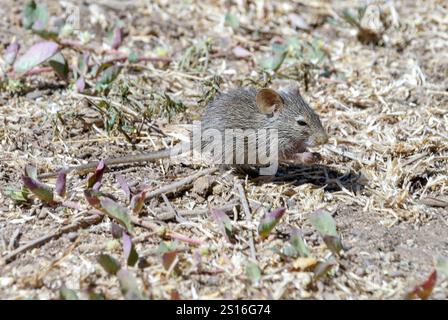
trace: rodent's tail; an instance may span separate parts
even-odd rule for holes
[[[109,158],[104,160],[106,166],[121,164],[156,161],[162,159],[168,158],[176,154],[176,152],[180,150],[176,145],[175,147],[147,153],[137,155],[133,155],[115,158]],[[84,173],[92,171],[97,167],[100,161],[94,161],[86,164],[64,168],[58,170],[54,172],[44,173],[37,177],[43,179],[57,176],[63,169],[67,172],[79,173]]]

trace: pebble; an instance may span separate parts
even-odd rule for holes
[[[68,239],[72,242],[73,242],[77,239],[78,235],[78,233],[76,232],[71,232],[67,234]]]

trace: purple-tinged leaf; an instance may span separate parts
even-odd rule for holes
[[[234,236],[233,234],[231,221],[230,219],[224,211],[219,209],[211,209],[211,215],[217,224],[222,234],[228,242],[233,243],[235,242]]]
[[[99,263],[107,273],[114,275],[121,269],[120,263],[114,258],[109,255],[105,254],[102,254],[97,257],[98,264]]]
[[[111,199],[105,197],[100,200],[100,203],[103,210],[107,215],[116,220],[126,229],[128,233],[132,234],[133,232],[133,228],[130,217],[128,209],[118,204]]]
[[[79,300],[79,299],[75,291],[67,288],[65,286],[61,288],[60,287],[59,293],[60,299],[63,300]]]
[[[25,168],[25,176],[29,177],[33,179],[37,180],[37,168],[31,165],[26,165]]]
[[[93,185],[92,189],[96,191],[99,191],[102,185],[103,184],[99,181],[98,181]]]
[[[291,232],[291,236],[290,241],[292,246],[300,257],[308,257],[310,254],[309,250],[304,241],[302,237],[302,234],[298,228],[293,228]]]
[[[316,265],[313,270],[314,276],[313,278],[315,281],[319,279],[328,273],[332,268],[335,264],[336,263],[332,260],[327,260],[325,261],[319,261]]]
[[[88,179],[87,187],[90,188],[92,188],[95,184],[96,183],[101,181],[103,175],[106,168],[104,160],[101,160],[97,166],[96,170],[95,171]]]
[[[337,232],[336,228],[336,224],[333,218],[329,212],[322,209],[317,210],[311,215],[310,220],[311,223],[321,235],[329,250],[338,255],[342,249],[343,251],[343,246],[340,238]]]
[[[65,79],[67,78],[69,73],[69,69],[68,64],[62,53],[58,52],[51,58],[48,61],[49,64],[60,78]]]
[[[111,48],[115,50],[119,48],[121,46],[123,38],[123,28],[121,27],[117,27],[109,33],[109,41]]]
[[[4,190],[5,195],[9,196],[12,200],[19,202],[26,202],[28,201],[29,189],[25,187],[20,188],[22,189],[17,189],[11,186],[7,186]]]
[[[55,189],[55,193],[60,196],[63,197],[65,196],[66,192],[66,179],[67,175],[66,171],[61,171],[58,175],[57,177]]]
[[[4,55],[4,59],[6,63],[6,64],[11,65],[13,64],[17,56],[18,52],[20,49],[20,45],[16,42],[11,42],[5,51]]]
[[[145,191],[142,191],[142,192],[133,196],[131,200],[130,206],[132,210],[133,213],[138,214],[140,213],[144,205],[145,199]]]
[[[134,266],[138,260],[139,257],[137,251],[136,253],[135,247],[130,236],[125,232],[123,232],[122,240],[123,242],[123,248],[124,256],[127,262],[128,267],[129,266]]]
[[[41,31],[45,29],[48,23],[49,19],[49,14],[47,9],[45,5],[41,4],[37,4],[34,0],[28,1],[23,10],[22,15],[22,23],[25,29],[32,29],[36,31]]]
[[[42,201],[48,203],[48,204],[52,204],[54,203],[53,198],[53,193],[52,189],[48,186],[40,182],[39,181],[27,176],[22,176],[22,180],[25,186],[37,197]]]
[[[121,188],[125,194],[126,198],[129,200],[131,197],[131,192],[128,184],[126,180],[123,175],[119,174],[117,174],[117,181]]]
[[[91,189],[87,189],[85,190],[84,191],[84,195],[88,203],[92,206],[96,208],[99,208],[100,206],[100,196],[104,196],[105,195],[101,192]]]
[[[123,228],[120,225],[113,222],[111,222],[111,233],[113,238],[116,239],[122,238],[124,232],[125,232]]]
[[[167,245],[165,242],[161,242],[158,248],[158,252],[161,253],[163,268],[168,271],[175,266],[173,264],[177,262],[177,251],[173,248],[172,247]]]
[[[430,296],[436,283],[437,279],[437,273],[436,269],[434,269],[429,276],[422,284],[418,285],[410,292],[406,295],[407,300],[408,299],[414,299],[418,297],[419,298],[423,300],[427,300]]]
[[[132,274],[127,270],[125,269],[121,269],[117,274],[118,279],[120,284],[121,291],[125,299],[130,300],[143,300],[143,297],[138,287],[137,281],[136,280]]]
[[[59,48],[58,44],[52,41],[44,41],[36,44],[29,48],[27,52],[17,60],[14,64],[14,71],[18,73],[23,73],[30,70],[34,67],[46,61],[58,52]]]
[[[285,213],[286,212],[286,208],[281,207],[283,208],[279,208],[267,213],[262,219],[259,226],[258,231],[258,232],[262,239],[263,239],[267,238],[272,230],[277,224]]]
[[[75,86],[76,84],[76,90],[79,94],[80,93],[84,92],[85,88],[85,81],[84,76],[80,76],[76,81]]]
[[[256,284],[260,281],[261,277],[261,271],[257,264],[253,261],[249,261],[247,265],[246,266],[246,274],[249,279],[252,283],[252,284]]]

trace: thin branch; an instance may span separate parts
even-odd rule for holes
[[[69,225],[51,233],[31,241],[13,251],[4,258],[0,265],[9,263],[13,261],[18,255],[27,251],[38,247],[54,239],[58,238],[62,235],[76,230],[82,228],[86,228],[101,221],[103,217],[103,215],[94,214],[90,216],[79,220]]]
[[[145,189],[144,191],[148,192],[145,197],[145,202],[153,198],[162,194],[172,193],[180,190],[181,189],[185,188],[193,183],[197,179],[202,176],[207,175],[211,175],[219,169],[215,167],[211,168],[197,172],[194,174],[180,180],[178,180],[168,185],[162,187],[156,190],[149,192],[149,188]]]
[[[250,223],[252,217],[250,209],[245,193],[244,189],[240,182],[236,182],[235,185],[239,193],[240,198],[246,217],[247,224],[248,223]],[[256,254],[252,230],[248,230],[249,234],[249,243],[251,254],[252,259],[256,262]]]

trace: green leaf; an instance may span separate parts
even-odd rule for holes
[[[26,176],[22,176],[22,180],[25,186],[37,197],[42,201],[48,203],[48,204],[52,204],[54,203],[53,198],[53,190],[48,186],[32,178]]]
[[[68,64],[61,52],[57,53],[51,58],[48,61],[49,64],[60,78],[66,79],[68,77],[69,69]]]
[[[311,223],[315,227],[322,237],[329,250],[338,255],[343,248],[340,237],[337,232],[336,228],[336,224],[333,218],[329,212],[323,209],[319,209],[312,214],[310,218]]]
[[[40,4],[36,4],[36,2],[32,0],[27,2],[23,10],[22,15],[22,23],[25,29],[32,29],[37,31],[44,30],[48,24],[49,18],[49,14],[47,9],[45,5]]]
[[[59,48],[58,44],[52,41],[44,41],[36,44],[29,48],[27,52],[17,60],[14,64],[14,71],[18,73],[23,73],[42,63],[46,61],[58,52]]]
[[[8,196],[13,200],[19,202],[26,202],[28,201],[29,189],[25,187],[20,188],[22,189],[17,189],[11,186],[7,186],[4,190],[4,193]]]
[[[143,300],[143,298],[141,292],[139,291],[137,281],[129,271],[125,269],[121,269],[117,274],[117,275],[120,285],[121,290],[124,297],[128,300]]]
[[[133,51],[129,54],[128,59],[128,60],[130,63],[134,63],[138,62],[138,60],[139,56],[137,52]]]
[[[120,66],[112,65],[104,70],[101,74],[100,78],[98,81],[99,84],[107,85],[111,83],[117,78],[120,73],[122,68]]]
[[[92,289],[94,288],[88,288],[86,291],[86,293],[88,297],[89,300],[106,300],[104,294],[102,293],[97,293]]]
[[[256,284],[260,281],[261,277],[261,271],[257,264],[255,262],[251,261],[250,260],[246,266],[246,273],[247,277],[251,280],[252,284]]]
[[[272,56],[260,61],[259,63],[262,68],[269,70],[276,71],[280,68],[284,61],[286,57],[287,53],[286,51],[278,53],[277,53]]]
[[[448,259],[441,256],[439,256],[436,260],[435,264],[438,271],[441,272],[448,278]]]
[[[322,236],[328,235],[330,236],[334,236],[338,237],[338,234],[336,229],[336,225],[334,220],[330,213],[328,211],[321,209],[319,209],[312,214],[310,218],[311,223]]]
[[[235,30],[238,29],[240,24],[238,18],[233,14],[229,12],[225,14],[225,23],[231,27],[231,28]]]
[[[121,269],[120,263],[115,259],[109,255],[105,254],[101,254],[97,259],[98,262],[103,268],[107,273],[114,275]]]
[[[109,216],[116,220],[126,229],[128,233],[133,234],[133,228],[130,217],[128,209],[118,204],[111,199],[105,197],[100,200],[100,204],[104,212]]]
[[[79,55],[78,57],[77,66],[80,73],[84,76],[86,75],[88,71],[88,67],[89,55],[88,53],[84,53],[83,55]]]
[[[66,287],[62,287],[61,289],[60,287],[59,293],[60,299],[65,300],[79,300],[79,299],[75,291],[67,288]]]
[[[304,241],[302,237],[302,235],[299,229],[295,228],[294,227],[291,233],[291,237],[290,241],[292,246],[298,254],[302,257],[308,257],[310,254],[309,250]]]
[[[272,230],[277,224],[285,213],[286,212],[286,208],[281,207],[283,208],[279,208],[267,213],[262,219],[259,225],[258,232],[262,239],[267,238]]]

